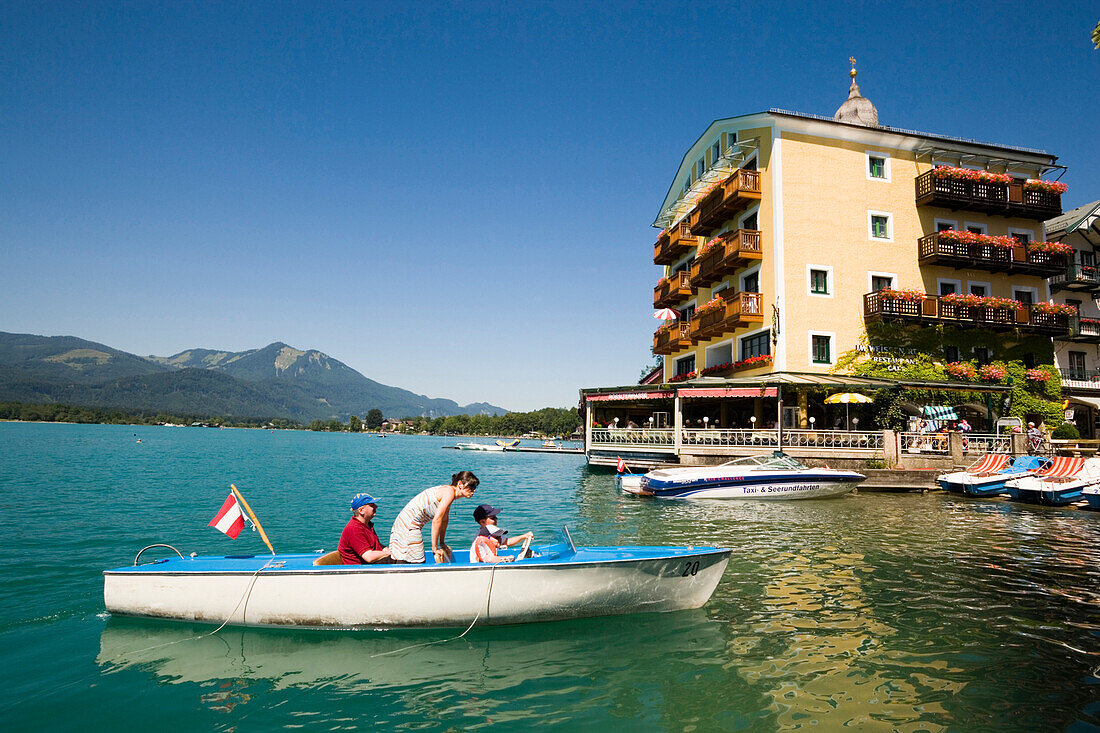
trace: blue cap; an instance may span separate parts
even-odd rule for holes
[[[351,507],[353,511],[365,505],[372,504],[376,505],[379,502],[374,497],[367,493],[360,493],[355,495],[351,501]]]
[[[474,510],[473,515],[474,519],[479,522],[489,517],[496,517],[501,511],[487,504],[481,504]]]

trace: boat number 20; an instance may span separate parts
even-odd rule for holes
[[[693,562],[687,562],[683,570],[682,577],[695,576],[699,569],[699,561]]]

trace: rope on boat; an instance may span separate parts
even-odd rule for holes
[[[452,638],[417,644],[404,647],[390,651],[372,655],[367,658],[372,658],[390,655],[421,647],[439,644],[458,640],[464,637],[474,626],[481,615],[480,610],[469,626],[459,635]],[[493,564],[491,567],[486,599],[485,610],[488,610],[491,597],[491,593],[497,564]]]

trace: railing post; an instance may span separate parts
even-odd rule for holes
[[[1023,433],[1011,433],[1011,452],[1013,456],[1023,455],[1027,454],[1027,436]]]
[[[586,412],[585,435],[585,455],[587,456],[591,453],[592,437],[592,403],[586,400]]]
[[[899,433],[892,430],[883,430],[883,460],[887,467],[893,468],[899,465],[900,461],[900,452]]]
[[[964,464],[965,458],[963,448],[963,434],[958,432],[951,432],[947,434],[948,442],[949,454],[953,463],[957,465]]]
[[[674,452],[679,460],[682,444],[682,426],[681,399],[677,390],[674,400]]]

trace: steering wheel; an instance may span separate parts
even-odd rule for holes
[[[516,560],[524,559],[528,552],[532,539],[531,537],[525,538],[520,550],[519,551],[516,556]]]

